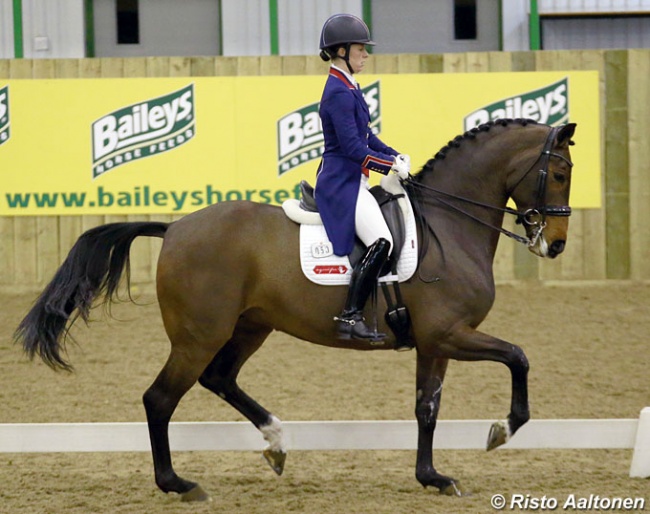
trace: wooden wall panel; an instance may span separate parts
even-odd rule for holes
[[[650,52],[645,50],[629,50],[628,109],[629,171],[630,213],[629,217],[630,229],[630,278],[637,279],[650,279],[650,146],[648,142],[650,133]]]
[[[500,281],[510,281],[515,279],[514,267],[515,259],[515,247],[521,244],[503,235],[500,236],[494,263],[494,272],[495,280]],[[490,52],[486,53],[488,65],[487,70],[480,70],[491,72],[508,72],[512,71],[512,55],[508,52]],[[515,232],[519,229],[515,224],[515,220],[513,216],[504,216],[503,228],[511,232]]]
[[[14,217],[0,216],[0,285],[9,284],[13,284],[15,280],[15,263],[14,240]],[[0,60],[0,85],[5,80],[11,78],[10,66],[11,60]]]
[[[584,275],[584,242],[583,211],[575,209],[569,221],[569,230],[566,248],[561,257],[553,260],[547,259],[540,262],[540,278],[544,280],[556,280],[578,278]],[[550,52],[537,52],[536,69],[543,71],[551,71],[574,70],[580,69],[580,64],[575,57],[575,53],[564,51],[554,51]],[[578,127],[575,140],[580,141],[580,129]],[[579,168],[574,168],[574,173],[580,173]]]
[[[36,224],[36,249],[37,283],[46,282],[50,280],[58,268],[60,262],[59,247],[59,241],[60,239],[58,217],[50,216],[39,216],[35,218]],[[48,59],[33,60],[33,71],[32,75],[34,79],[47,79],[58,78],[57,73],[56,60]]]
[[[18,216],[13,219],[14,279],[15,284],[25,285],[39,282],[38,272],[37,251],[37,218],[30,216]],[[13,60],[10,64],[10,69],[9,78],[14,79],[31,79],[33,76],[33,61],[29,60]],[[22,172],[28,173],[29,169]]]
[[[627,123],[628,111],[627,105],[628,95],[628,52],[624,50],[613,50],[605,53],[606,104],[603,122],[605,126],[605,201],[606,217],[607,273],[608,278],[625,279],[630,277],[630,229],[629,212],[628,127]]]
[[[369,61],[366,72],[376,74],[409,73],[451,73],[553,70],[598,70],[600,74],[603,181],[603,209],[575,210],[570,222],[569,238],[565,254],[555,261],[544,261],[530,254],[526,247],[504,237],[500,241],[495,260],[495,278],[499,281],[527,279],[540,280],[591,280],[604,278],[650,280],[650,261],[647,257],[650,237],[646,222],[650,214],[650,149],[646,142],[650,127],[650,50],[585,50],[581,51],[508,52],[475,52],[452,54],[375,54]],[[260,57],[171,57],[36,60],[0,60],[0,79],[154,77],[177,76],[234,76],[326,74],[328,64],[316,56],[264,56]],[[30,216],[0,217],[0,286],[41,286],[48,280],[83,231],[107,222],[145,219],[171,222],[180,217],[176,215],[136,216]],[[133,282],[153,282],[161,240],[148,238],[134,242],[132,257]],[[503,225],[510,230],[521,231],[508,216]],[[575,141],[580,144],[579,127]]]
[[[583,237],[584,243],[582,249],[583,275],[577,278],[585,278],[593,280],[606,279],[607,254],[606,247],[606,233],[605,228],[606,212],[604,200],[604,193],[601,193],[601,209],[586,209],[581,211]],[[598,71],[599,75],[600,107],[601,157],[601,164],[603,172],[601,178],[601,191],[604,191],[605,175],[605,145],[603,144],[605,135],[605,126],[604,122],[606,101],[604,50],[582,50],[574,53],[577,69]],[[577,144],[580,144],[579,131],[579,126],[576,135]],[[580,169],[576,169],[574,173],[580,173]]]

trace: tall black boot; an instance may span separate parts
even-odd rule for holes
[[[338,339],[357,339],[377,341],[383,340],[387,335],[373,331],[366,326],[363,316],[363,310],[368,298],[373,290],[379,274],[389,255],[390,243],[385,238],[380,238],[367,249],[364,255],[354,268],[352,274],[345,306],[340,316],[334,318],[338,323]]]

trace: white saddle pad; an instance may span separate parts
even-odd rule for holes
[[[322,285],[345,285],[349,284],[352,268],[348,256],[336,256],[333,252],[333,247],[327,236],[319,215],[312,213],[306,218],[300,214],[296,214],[297,200],[287,200],[283,205],[284,210],[291,219],[301,223],[300,230],[300,253],[301,267],[305,275],[310,281]],[[382,178],[381,185],[384,189],[394,194],[404,194],[398,201],[404,217],[405,227],[405,238],[397,268],[397,276],[391,275],[380,278],[380,282],[397,280],[401,282],[409,279],[414,273],[417,267],[418,253],[417,233],[414,213],[409,199],[395,175],[390,175]]]

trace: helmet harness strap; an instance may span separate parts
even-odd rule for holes
[[[352,43],[347,43],[339,46],[335,50],[331,48],[321,51],[321,58],[324,60],[330,60],[336,58],[343,59],[351,75],[355,73],[349,62],[351,47]],[[344,48],[346,54],[342,55],[338,54],[338,48]],[[327,58],[323,57],[327,55]]]
[[[354,75],[354,71],[351,66],[349,61],[350,55],[351,43],[346,43],[344,47],[345,49],[345,55],[342,57],[346,64],[349,71],[351,75]]]

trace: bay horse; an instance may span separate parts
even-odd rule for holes
[[[67,331],[79,316],[86,322],[95,299],[112,302],[124,274],[128,286],[130,245],[137,236],[164,238],[158,262],[156,285],[162,320],[172,346],[167,362],[143,396],[151,443],[156,484],[162,491],[179,493],[184,501],[209,499],[200,485],[177,475],[172,464],[168,434],[169,421],[182,396],[197,382],[233,406],[259,429],[269,444],[263,454],[276,473],[282,474],[286,457],[280,420],[247,395],[236,383],[241,368],[274,329],[323,346],[361,350],[393,349],[396,340],[381,318],[378,329],[389,334],[383,347],[365,341],[337,340],[334,318],[345,301],[346,287],[322,287],[307,280],[299,267],[299,226],[287,218],[279,206],[236,200],[209,206],[173,222],[130,222],[101,225],[82,234],[17,329],[14,337],[32,359],[37,353],[51,368],[72,370],[64,352]],[[417,274],[400,286],[404,303],[409,306],[412,324],[409,334],[416,347],[416,395],[415,412],[418,428],[416,478],[424,487],[433,486],[445,494],[462,495],[458,481],[439,473],[434,467],[432,443],[448,359],[467,361],[489,360],[505,364],[511,372],[512,389],[510,411],[506,419],[494,423],[488,436],[488,450],[504,443],[529,419],[527,388],[528,360],[520,347],[476,330],[493,306],[495,287],[492,268],[500,232],[515,237],[540,257],[554,258],[563,251],[568,232],[569,198],[572,165],[569,148],[576,124],[556,127],[518,119],[489,122],[460,135],[444,147],[404,184],[419,214],[418,237],[423,250]],[[505,214],[514,214],[524,227],[526,236],[515,235],[501,227]],[[378,309],[386,309],[385,300],[378,298]],[[517,209],[506,206],[511,197]]]

